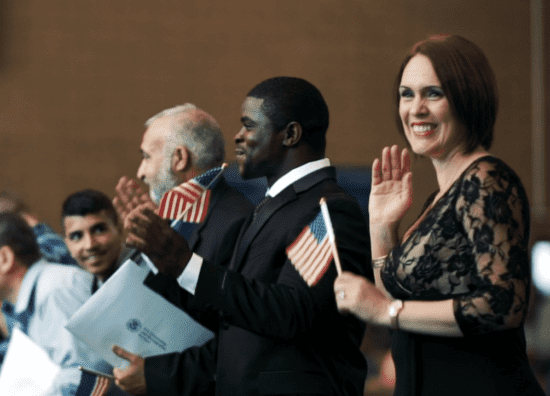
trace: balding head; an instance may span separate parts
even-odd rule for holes
[[[192,104],[186,104],[167,109],[150,118],[145,124],[147,128],[143,137],[141,148],[143,159],[138,170],[138,176],[149,186],[151,199],[158,204],[166,192],[190,178],[202,173],[212,168],[222,165],[225,153],[223,137],[219,126],[215,119],[210,115]]]
[[[178,145],[186,146],[191,155],[191,162],[193,167],[201,172],[222,165],[225,155],[224,140],[219,125],[214,117],[190,103],[186,103],[163,111],[148,119],[145,124],[147,128],[157,121],[167,122],[169,126],[164,137],[165,142],[164,149],[165,157],[170,158]]]

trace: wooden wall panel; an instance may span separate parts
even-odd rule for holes
[[[213,114],[220,123],[227,141],[228,159],[233,160],[233,137],[239,128],[239,108],[247,92],[259,81],[277,75],[293,75],[308,79],[321,89],[329,105],[332,120],[328,138],[328,155],[335,163],[370,164],[383,146],[402,142],[394,125],[391,90],[395,73],[404,54],[415,42],[435,33],[458,33],[474,41],[484,49],[496,71],[502,98],[493,152],[515,167],[530,192],[530,168],[524,164],[530,153],[530,101],[529,6],[527,1],[474,0],[418,1],[333,0],[199,1],[134,1],[5,0],[0,3],[1,30],[0,59],[0,187],[19,190],[40,216],[57,227],[61,202],[70,193],[89,186],[111,194],[120,175],[134,175],[139,161],[139,147],[145,119],[163,109],[189,100]],[[415,161],[415,213],[428,193],[436,187],[433,172],[427,161]]]

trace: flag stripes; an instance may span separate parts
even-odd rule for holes
[[[314,286],[323,276],[333,258],[332,247],[320,212],[310,225],[306,226],[297,238],[286,250],[287,256],[305,281],[310,286]]]
[[[102,396],[106,395],[111,383],[111,379],[107,377],[93,374],[83,371],[82,373],[81,382],[76,392],[75,396]]]
[[[159,215],[164,218],[173,219],[177,219],[184,213],[180,220],[187,222],[201,223],[206,217],[210,196],[210,190],[208,190],[203,194],[204,189],[203,187],[199,193],[198,188],[194,189],[186,189],[187,186],[178,186],[178,187],[166,193],[161,203],[159,211]]]
[[[180,185],[167,192],[162,198],[159,209],[159,215],[164,218],[173,220],[176,219],[186,222],[193,223],[200,223],[205,220],[210,200],[210,189],[222,172],[225,166],[212,169],[199,176]]]

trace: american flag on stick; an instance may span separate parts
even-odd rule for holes
[[[334,233],[324,197],[321,201],[321,211],[308,226],[307,225],[297,238],[286,250],[288,258],[309,286],[314,286],[322,277],[325,273],[334,257],[338,273],[341,274],[341,267],[335,242]]]
[[[323,196],[320,201],[321,211],[323,215],[323,219],[326,227],[328,236],[331,243],[331,246],[335,261],[335,263],[338,275],[341,275],[342,271],[341,265],[337,248],[335,235],[330,216],[326,202],[326,200]]]
[[[167,192],[162,198],[159,209],[159,215],[165,219],[180,220],[186,223],[199,223],[203,222],[206,216],[210,199],[210,189],[213,184],[221,175],[228,164],[224,164],[220,167],[214,168],[182,184]]]
[[[78,388],[77,388],[75,396],[105,396],[113,380],[113,377],[105,374],[96,372],[80,367],[82,374],[81,381]]]

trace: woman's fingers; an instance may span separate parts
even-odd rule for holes
[[[380,159],[376,158],[373,163],[372,168],[372,185],[374,186],[382,182],[381,173],[380,175],[381,168],[381,164]]]
[[[410,172],[410,156],[408,151],[405,147],[401,152],[398,145],[394,145],[391,147],[385,147],[382,151],[381,159],[376,158],[373,162],[372,167],[372,185],[374,186],[386,181],[397,181],[402,180],[402,178],[406,173]]]
[[[345,271],[335,279],[334,286],[334,291],[338,307],[341,308],[346,308],[348,309],[356,303],[357,296],[363,282],[364,282],[364,278],[353,273]]]
[[[409,172],[410,172],[411,167],[410,156],[408,150],[404,148],[401,153],[401,174],[402,176]]]
[[[410,159],[407,148],[400,152],[399,145],[394,145],[391,147],[384,147],[381,158],[381,181],[387,181],[392,180],[396,181],[401,180],[402,176],[410,170]]]
[[[393,145],[390,150],[391,164],[391,173],[393,180],[400,180],[401,176],[402,176],[401,169],[401,160],[400,155],[399,148],[397,145]]]
[[[385,146],[382,152],[382,179],[383,181],[387,181],[391,179],[392,175],[391,166],[391,159],[390,148]]]
[[[408,208],[412,205],[413,197],[412,175],[412,174],[409,170],[404,176],[402,181],[403,191],[405,191],[407,195],[406,201],[407,203],[407,208]]]

